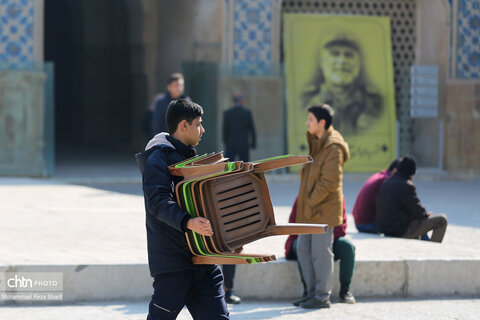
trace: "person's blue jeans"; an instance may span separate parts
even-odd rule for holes
[[[357,223],[355,224],[358,231],[364,233],[373,233],[375,234],[380,233],[377,227],[376,223],[364,224],[357,224]]]

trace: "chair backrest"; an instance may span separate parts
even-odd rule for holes
[[[204,165],[213,164],[221,162],[227,162],[228,160],[228,158],[224,158],[223,154],[223,150],[222,152],[215,153],[209,154],[209,155],[191,163],[192,166],[199,165]]]
[[[207,263],[207,261],[230,261],[227,263],[251,263],[271,261],[273,257],[266,255],[251,255],[236,253],[243,245],[268,236],[284,234],[295,234],[322,233],[326,231],[327,226],[291,224],[278,226],[275,221],[273,208],[264,171],[313,161],[310,156],[282,156],[249,163],[238,162],[234,163],[226,163],[226,158],[220,153],[201,156],[170,167],[172,173],[183,175],[185,179],[177,185],[176,192],[181,206],[187,210],[192,216],[204,216],[210,220],[215,234],[211,237],[205,237],[190,231],[186,234],[188,244],[193,255],[200,257],[193,263]]]
[[[213,178],[213,184],[207,188],[202,188],[202,197],[207,207],[214,208],[214,214],[210,214],[211,223],[221,232],[215,236],[219,247],[232,251],[246,244],[267,236],[267,231],[272,229],[276,224],[273,208],[267,183],[265,178],[264,171],[313,161],[310,156],[281,156],[254,162],[253,164],[254,170],[243,174],[221,176]]]
[[[235,179],[236,176],[240,176],[253,170],[253,165],[250,163],[243,163],[243,168],[237,171],[233,171],[229,174],[216,176],[204,179],[200,182],[196,193],[195,194],[195,199],[200,205],[200,213],[211,221],[212,227],[214,231],[214,237],[205,237],[207,242],[212,242],[212,247],[216,248],[216,251],[220,250],[229,252],[234,251],[225,245],[225,241],[222,234],[223,227],[217,217],[218,213],[213,205],[215,202],[211,192],[214,181],[218,180],[222,181],[226,179],[228,180]]]
[[[215,208],[216,215],[212,216],[214,223],[220,225],[221,234],[226,246],[231,250],[234,250],[249,242],[247,239],[254,239],[255,235],[262,232],[270,224],[275,224],[275,220],[273,214],[273,209],[266,184],[254,174],[249,173],[230,179],[221,179],[224,181],[215,181],[212,186],[210,196],[205,200],[214,202],[210,206]]]
[[[198,205],[196,202],[198,196],[193,192],[195,184],[196,184],[207,179],[228,174],[233,174],[236,172],[241,172],[244,168],[244,164],[241,160],[236,162],[233,162],[224,164],[227,168],[221,172],[217,172],[205,177],[203,175],[201,178],[197,177],[191,178],[187,180],[184,180],[177,184],[176,191],[177,199],[179,199],[179,205],[186,210],[187,210],[192,217],[199,216]],[[206,254],[210,251],[202,236],[193,232],[189,233],[187,238],[190,248],[193,249],[192,253]]]

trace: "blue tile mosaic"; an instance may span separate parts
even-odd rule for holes
[[[456,72],[457,78],[470,79],[476,79],[480,78],[480,45],[479,41],[480,31],[480,0],[458,0],[457,33],[457,40],[456,47],[457,51]]]
[[[272,64],[271,63],[271,52],[272,4],[271,0],[235,0],[234,4],[233,23],[233,62],[232,60],[233,72],[236,75],[267,75],[271,73]]]
[[[26,67],[33,66],[33,41],[34,19],[34,0],[0,0],[0,66],[5,67]]]

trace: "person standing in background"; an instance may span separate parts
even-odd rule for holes
[[[340,284],[339,301],[343,303],[353,304],[357,302],[350,290],[350,286],[353,275],[355,264],[355,255],[356,249],[353,243],[345,237],[347,226],[347,220],[345,198],[343,198],[343,222],[341,225],[334,227],[334,240],[333,245],[334,261],[340,260],[339,267],[339,276]],[[285,256],[287,260],[298,260],[297,255],[297,247],[298,235],[289,235],[285,244]],[[303,297],[293,302],[293,306],[299,306],[300,304],[308,294],[305,281],[299,264],[298,263],[301,280],[304,288]],[[292,208],[288,223],[294,223],[296,219],[297,201],[299,200],[296,199]]]
[[[252,115],[251,111],[244,107],[244,96],[240,93],[236,93],[233,97],[234,106],[224,112],[223,119],[223,141],[226,149],[225,156],[232,161],[234,161],[238,155],[240,160],[245,161],[250,161],[249,150],[250,148],[255,149],[256,145],[256,134]]]
[[[230,161],[241,160],[246,162],[250,161],[249,148],[256,148],[256,137],[253,119],[251,111],[244,107],[244,96],[240,93],[236,93],[233,97],[234,106],[224,112],[222,129],[223,139],[226,149],[225,155]],[[226,302],[230,304],[237,304],[241,303],[241,298],[236,295],[233,290],[236,265],[224,265],[223,268],[224,277],[225,297]]]
[[[154,106],[152,121],[151,126],[151,137],[152,137],[161,132],[168,132],[166,121],[165,117],[168,106],[172,100],[182,99],[186,100],[191,101],[190,97],[186,96],[184,92],[184,76],[180,73],[172,73],[168,79],[167,84],[167,93],[162,95],[157,95],[155,99]]]
[[[309,148],[309,155],[313,158],[313,162],[304,165],[301,172],[301,182],[298,197],[296,223],[315,223],[328,225],[328,231],[324,234],[298,235],[297,256],[305,281],[308,295],[298,303],[301,308],[329,308],[332,285],[334,257],[333,251],[334,227],[343,224],[343,193],[342,189],[344,164],[350,157],[348,145],[339,132],[334,129],[332,125],[334,112],[328,104],[319,104],[309,108],[306,124],[308,128],[307,137]]]

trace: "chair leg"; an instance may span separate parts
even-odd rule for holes
[[[324,224],[312,224],[292,223],[282,225],[273,225],[266,228],[261,234],[267,236],[281,235],[285,235],[314,234],[321,234],[325,233],[328,229],[328,225]]]

